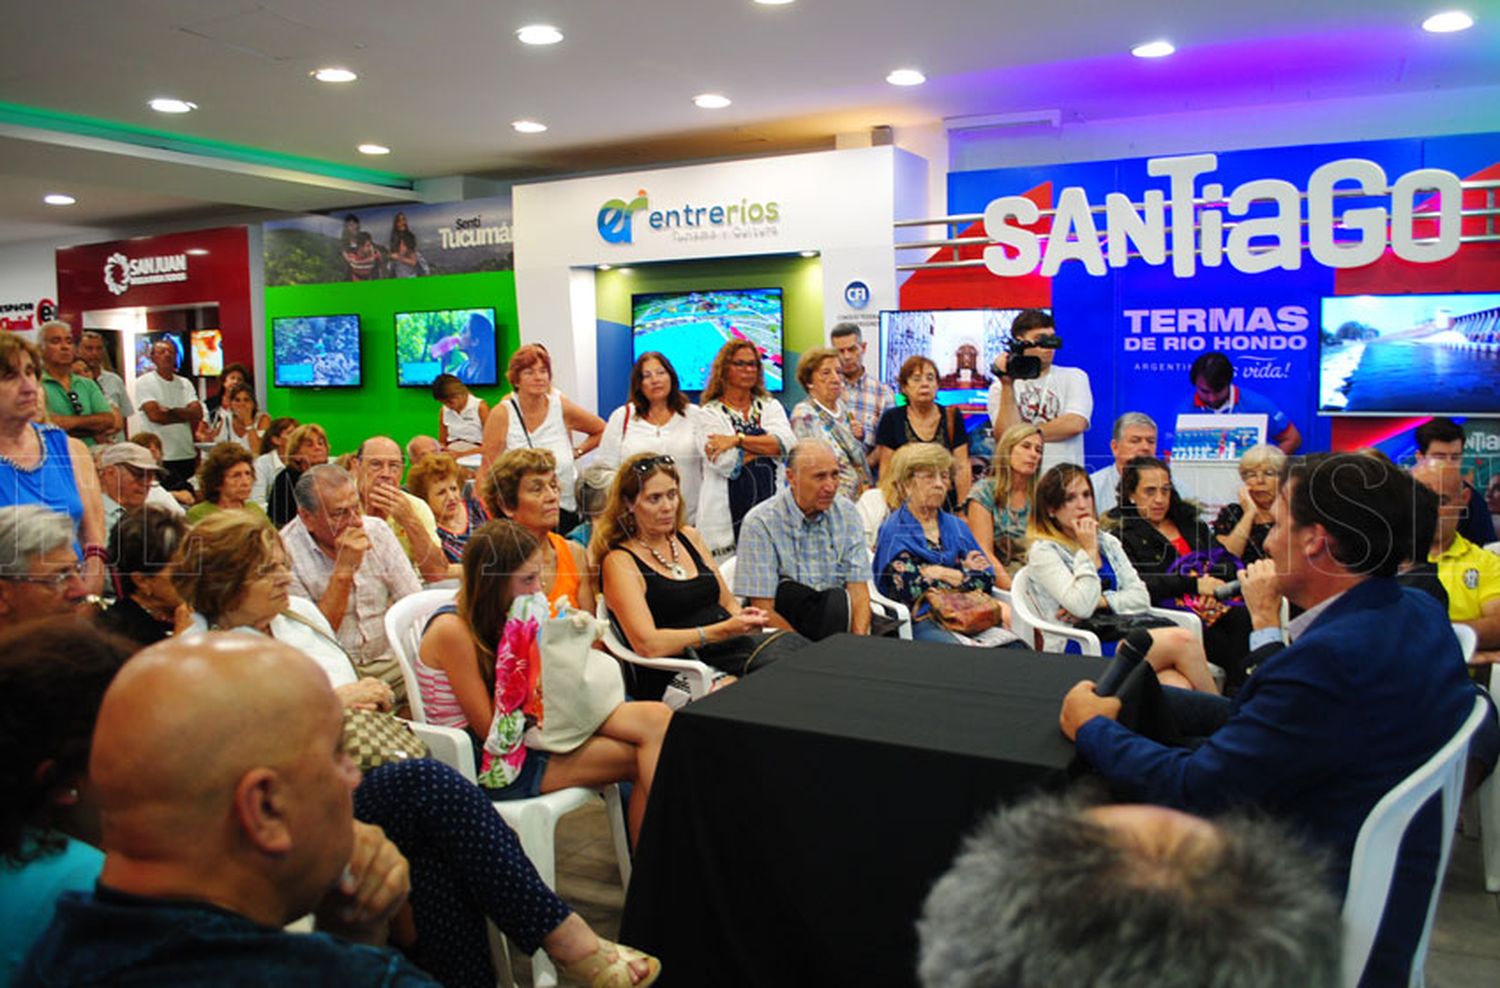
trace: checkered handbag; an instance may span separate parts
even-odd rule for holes
[[[391,714],[372,710],[344,709],[343,747],[362,771],[368,771],[385,764],[410,759],[427,757],[428,751],[425,745],[411,730],[405,722]]]

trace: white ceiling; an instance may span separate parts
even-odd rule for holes
[[[514,178],[833,146],[833,135],[968,115],[1056,109],[1064,122],[1343,97],[1491,87],[1500,82],[1500,0],[1468,3],[1479,24],[1461,35],[1426,35],[1418,23],[1448,0],[1264,0],[1243,4],[1156,0],[989,0],[804,0],[772,8],[744,0],[434,0],[424,3],[377,0],[74,0],[0,0],[7,35],[0,67],[0,101],[420,178],[461,175]],[[150,151],[133,151],[0,126],[0,242],[66,235],[65,230],[183,220],[235,211],[328,209],[375,200],[366,190],[254,169],[214,167]],[[527,48],[514,41],[515,28],[538,20],[559,25],[567,40],[551,48]],[[1178,44],[1179,54],[1157,62],[1131,58],[1129,46],[1164,35]],[[183,118],[155,114],[144,103],[158,94],[193,100],[201,109]],[[331,63],[359,71],[360,81],[344,87],[315,83],[308,72]],[[921,67],[930,82],[912,89],[890,87],[883,76],[897,66]],[[724,92],[735,101],[726,111],[700,111],[689,100],[704,91]],[[40,194],[56,189],[76,195],[79,205],[62,209],[39,205]],[[509,123],[524,116],[549,124],[543,135],[517,135]],[[368,140],[394,148],[387,158],[368,158],[353,149]],[[1475,109],[1494,121],[1494,106]]]

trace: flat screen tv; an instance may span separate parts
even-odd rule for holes
[[[1500,415],[1500,293],[1325,297],[1321,303],[1318,412],[1330,415]]]
[[[682,391],[701,391],[706,384],[713,359],[727,341],[741,339],[753,343],[761,355],[765,387],[775,393],[784,389],[783,354],[784,331],[781,288],[755,288],[633,295],[632,305],[632,359],[649,350],[664,354],[676,370]]]
[[[943,404],[985,405],[989,387],[995,380],[990,369],[995,358],[1005,349],[1010,337],[1010,326],[1022,309],[967,309],[963,310],[931,310],[881,311],[879,327],[879,378],[899,395],[898,377],[902,364],[911,357],[921,355],[931,359],[938,368],[939,379],[938,401]]]
[[[358,387],[361,382],[360,318],[356,315],[321,315],[317,316],[281,317],[272,319],[272,359],[274,386],[292,388],[325,388]]]
[[[453,374],[468,386],[498,384],[496,349],[496,312],[494,308],[468,308],[395,313],[395,331],[398,386],[409,387],[429,386],[441,373]]]
[[[171,343],[177,353],[176,372],[187,373],[189,368],[188,359],[188,348],[183,338],[178,334],[167,332],[151,332],[146,334],[135,336],[135,355],[136,375],[140,375],[155,370],[155,365],[151,358],[151,350],[155,343],[163,341]]]
[[[191,373],[196,376],[211,377],[222,376],[224,364],[221,330],[216,329],[192,330],[190,337]]]

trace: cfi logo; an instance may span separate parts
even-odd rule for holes
[[[600,235],[606,242],[614,244],[632,244],[633,233],[632,228],[633,215],[648,206],[647,191],[643,189],[638,191],[637,197],[628,203],[620,199],[613,199],[604,203],[599,210],[596,219],[596,226]]]
[[[105,285],[109,292],[114,295],[122,295],[130,286],[130,279],[129,262],[125,255],[117,252],[110,255],[104,265],[103,274]]]

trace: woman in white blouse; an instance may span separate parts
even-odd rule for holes
[[[672,456],[678,471],[688,524],[696,525],[698,503],[703,479],[700,410],[680,389],[678,375],[667,358],[659,352],[647,351],[637,359],[630,375],[628,401],[610,414],[595,458],[598,465],[614,468],[634,454],[646,452]]]

